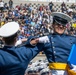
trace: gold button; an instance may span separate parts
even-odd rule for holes
[[[50,38],[53,39],[53,37]]]
[[[56,55],[55,58],[57,58]]]
[[[56,53],[56,51],[53,52]]]
[[[52,44],[54,43],[53,41]]]

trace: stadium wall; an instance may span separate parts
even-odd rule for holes
[[[76,0],[52,0],[54,1],[50,0],[13,0],[14,4],[14,6],[19,5],[21,3],[26,4],[24,3],[30,4],[28,3],[37,4],[43,4],[48,5],[48,3],[52,1],[54,4],[54,5],[59,4],[59,5],[64,1],[67,5],[71,5],[72,3],[76,4]],[[10,1],[8,0],[2,0],[5,2],[3,3],[8,3]]]

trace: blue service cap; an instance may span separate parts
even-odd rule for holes
[[[40,75],[49,75],[50,70],[48,68],[44,68],[46,69],[42,69],[40,72]]]
[[[44,70],[44,66],[40,66],[42,65],[38,66],[37,65],[39,73],[43,68]]]
[[[55,22],[59,24],[64,25],[64,26],[72,20],[72,18],[68,15],[64,13],[58,12],[54,12],[50,15],[53,17],[53,24]]]
[[[28,74],[37,73],[38,71],[39,70],[35,67],[31,67],[27,69],[26,72]]]
[[[19,24],[16,22],[9,22],[5,24],[0,28],[0,36],[3,37],[9,37],[13,35],[17,32],[18,32],[19,28]]]

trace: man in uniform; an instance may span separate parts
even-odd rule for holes
[[[71,17],[66,14],[59,12],[54,12],[51,14],[53,17],[53,24],[52,25],[54,33],[47,36],[41,37],[36,40],[40,40],[38,41],[45,44],[43,45],[47,44],[48,46],[49,47],[50,46],[50,49],[45,48],[44,51],[46,55],[49,62],[49,67],[51,71],[52,75],[68,75],[67,69],[69,72],[70,68],[68,66],[67,62],[71,49],[73,44],[76,44],[76,37],[74,36],[72,36],[65,34],[66,26],[67,23],[71,21]],[[48,43],[50,44],[49,46]],[[74,74],[75,75],[76,73]]]
[[[25,43],[28,43],[21,46],[15,46],[17,42],[18,32],[19,28],[19,24],[15,22],[9,22],[7,23],[0,28],[0,35],[2,38],[4,45],[4,47],[0,48],[0,75],[24,75],[26,69],[30,61],[39,53],[41,49],[40,48],[42,47],[39,47],[40,44],[41,45],[40,43],[38,46],[38,48],[34,46],[30,45],[33,43],[28,39]],[[32,38],[31,39],[32,41]]]

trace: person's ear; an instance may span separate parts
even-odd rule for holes
[[[4,44],[5,39],[3,37],[2,40]]]
[[[67,27],[64,27],[64,29],[67,29]]]
[[[2,42],[3,41],[6,39],[2,38]]]

